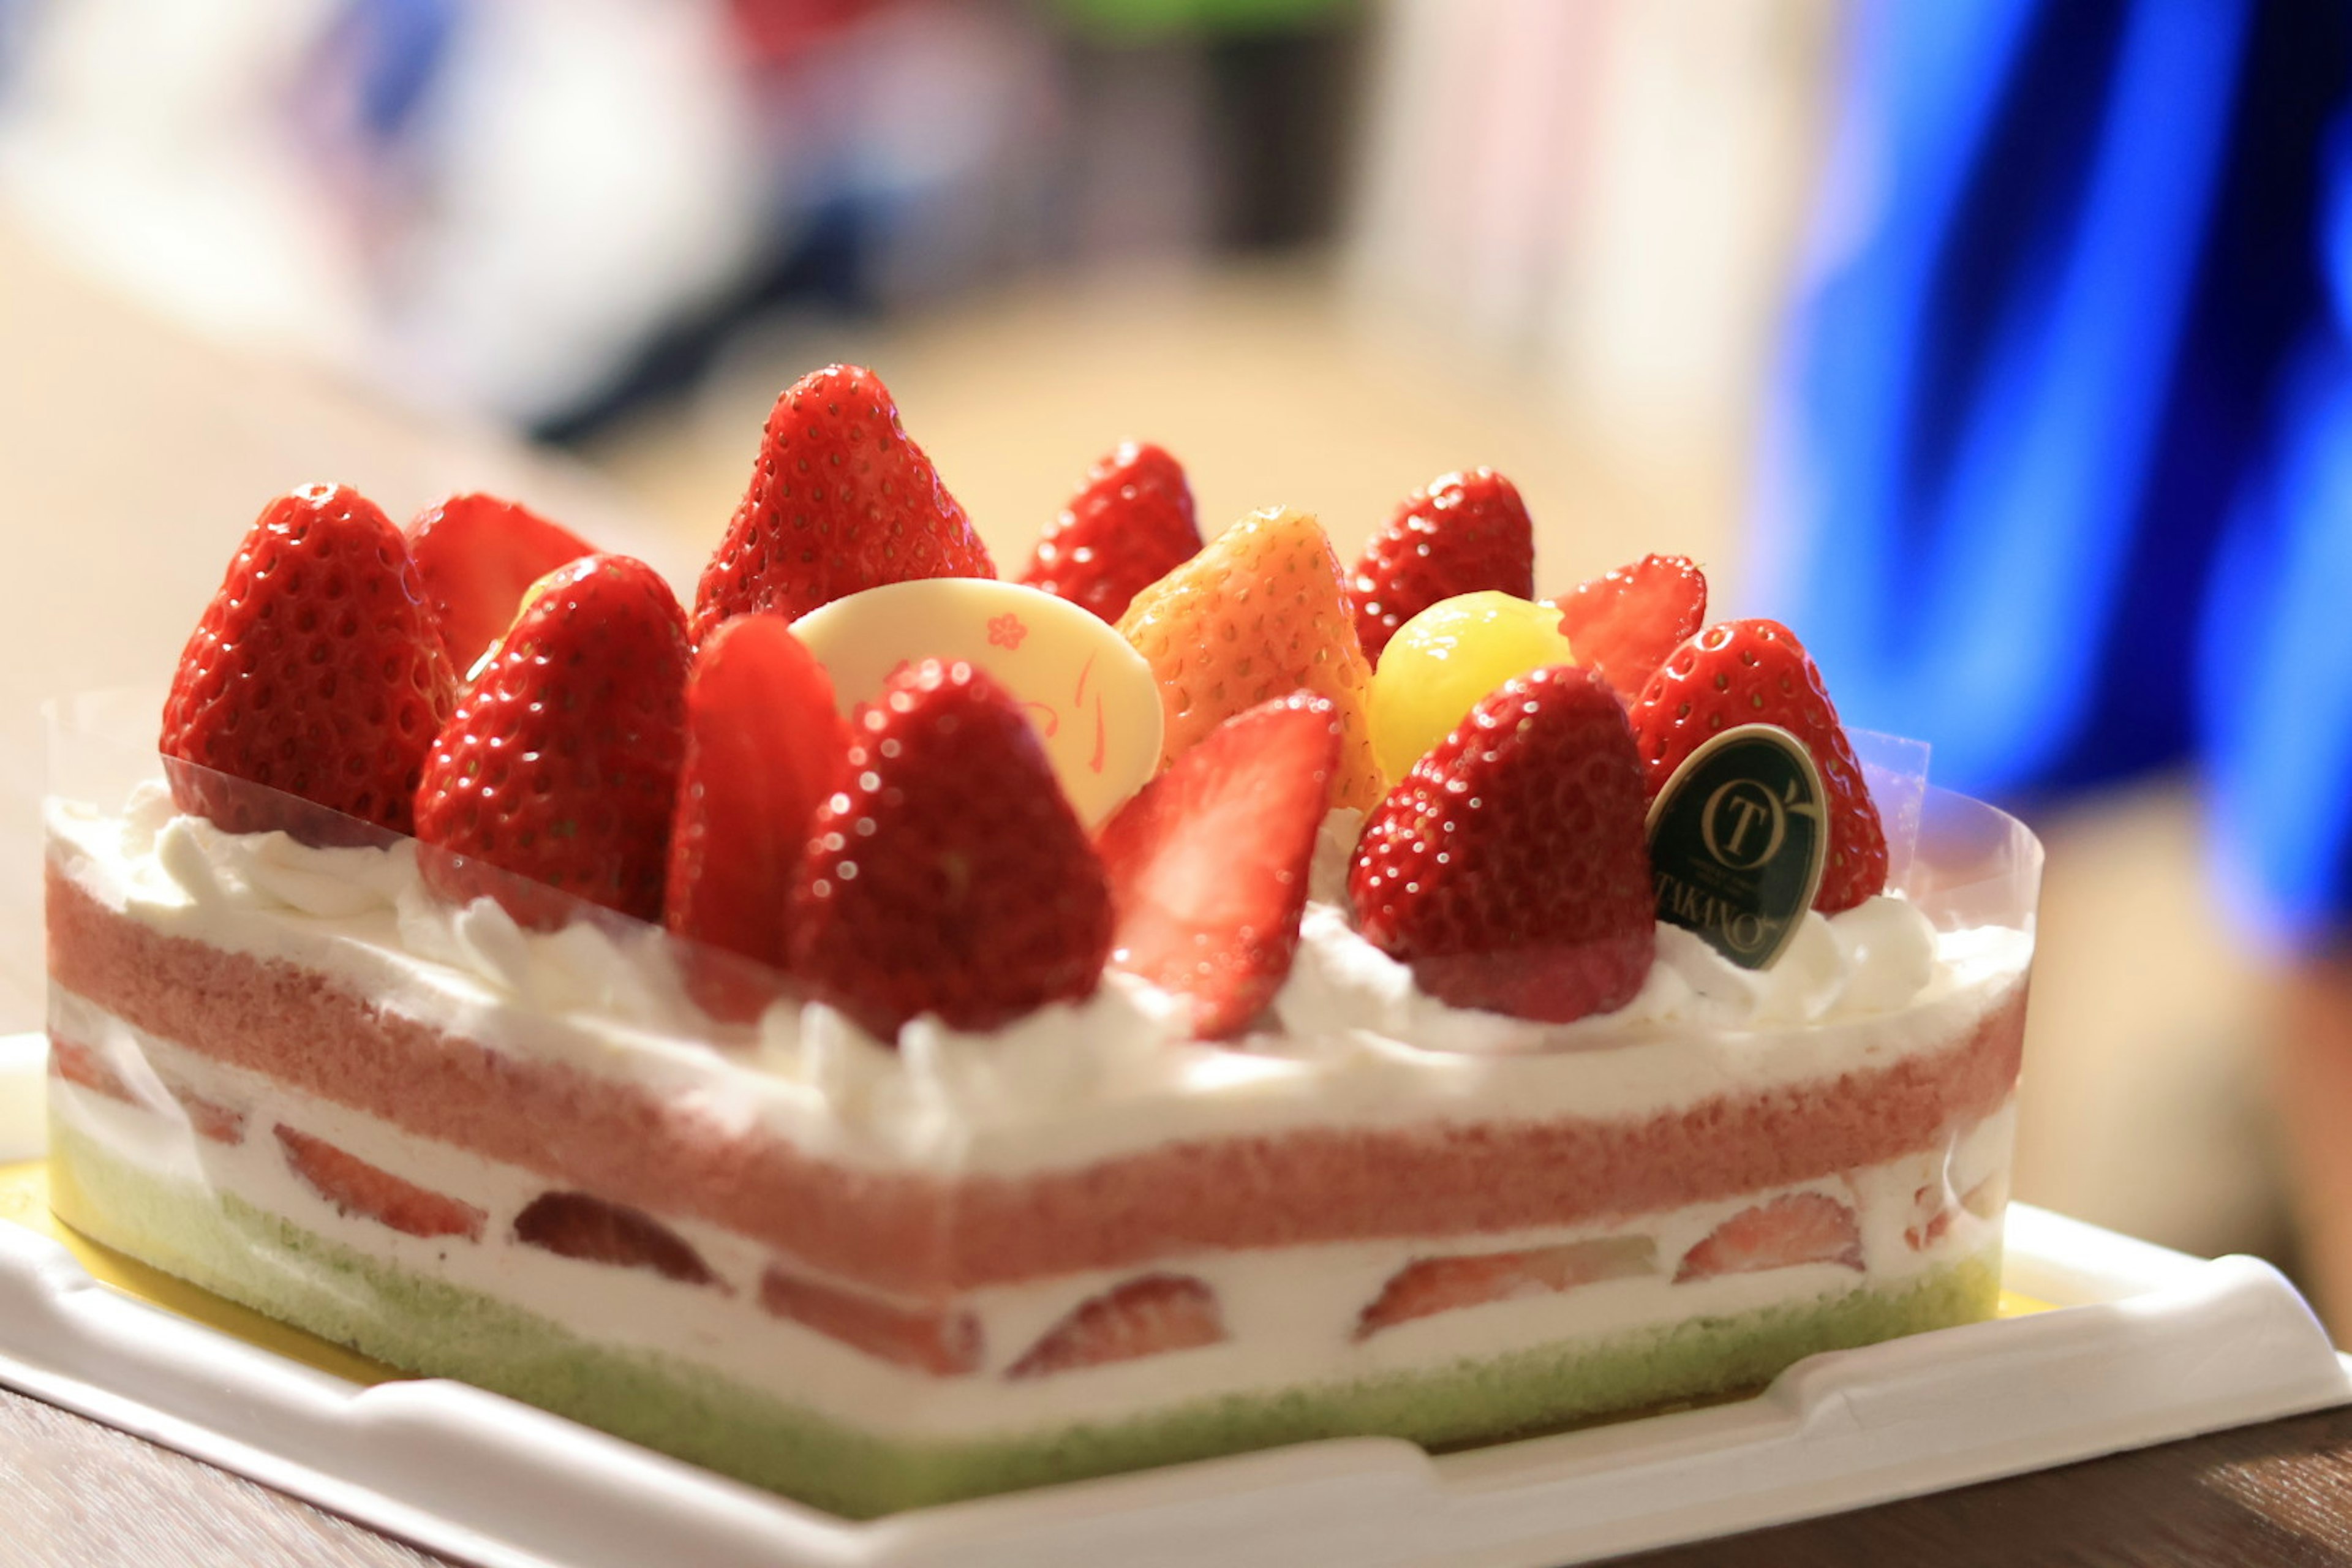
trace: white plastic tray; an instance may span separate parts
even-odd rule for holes
[[[2007,1287],[2061,1309],[1916,1337],[1802,1362],[1754,1400],[1433,1458],[1397,1439],[1362,1438],[1318,1443],[851,1523],[745,1488],[478,1389],[430,1379],[361,1388],[100,1286],[57,1242],[0,1221],[0,1382],[442,1552],[496,1568],[628,1568],[658,1560],[727,1568],[1046,1568],[1052,1564],[1298,1563],[1546,1565],[1580,1562],[1818,1515],[2352,1400],[2352,1376],[2296,1292],[2269,1266],[2245,1258],[2198,1260],[2021,1205],[2009,1210]],[[37,1054],[0,1039],[0,1147],[38,1098]]]

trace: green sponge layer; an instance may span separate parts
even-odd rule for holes
[[[1183,1402],[1133,1418],[974,1440],[895,1441],[742,1386],[688,1360],[585,1341],[541,1316],[358,1253],[225,1194],[163,1179],[117,1158],[52,1119],[51,1190],[58,1216],[90,1237],[223,1296],[397,1366],[476,1384],[738,1479],[851,1517],[1338,1435],[1392,1435],[1435,1447],[1508,1437],[1601,1415],[1758,1386],[1802,1356],[1992,1316],[1998,1294],[1998,1257],[1973,1258],[1909,1279],[1897,1287],[1577,1341],[1358,1381]]]

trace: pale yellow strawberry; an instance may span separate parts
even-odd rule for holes
[[[1162,767],[1226,720],[1257,704],[1304,689],[1332,700],[1342,731],[1341,757],[1330,788],[1332,805],[1370,810],[1384,793],[1370,740],[1365,698],[1370,674],[1345,591],[1342,567],[1315,518],[1286,508],[1253,513],[1230,528],[1195,556],[1137,595],[1118,627],[1150,665],[1159,681],[1164,707]]]

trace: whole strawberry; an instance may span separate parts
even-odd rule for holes
[[[989,553],[925,455],[904,433],[896,406],[878,376],[858,366],[832,365],[805,376],[781,394],[768,419],[750,487],[698,587],[692,627],[698,640],[732,616],[770,608],[793,619],[838,597],[884,584],[933,576],[994,576]]]
[[[1097,463],[1070,505],[1045,529],[1020,581],[1070,601],[1115,625],[1137,593],[1198,552],[1202,547],[1191,490],[1178,461],[1158,446],[1126,442]]]
[[[667,584],[649,566],[628,557],[593,553],[548,575],[436,739],[416,798],[416,837],[445,852],[425,857],[427,877],[444,895],[461,902],[487,893],[526,925],[550,927],[562,923],[564,908],[492,868],[648,921],[661,919],[665,868],[683,745],[684,689],[690,656],[681,608]]]
[[[1532,526],[1523,501],[1509,481],[1489,468],[1442,476],[1404,500],[1385,527],[1372,537],[1349,582],[1359,636],[1367,659],[1375,665],[1391,637],[1406,621],[1439,600],[1488,589],[1527,599],[1534,597]]]
[[[412,830],[412,801],[425,754],[455,701],[455,682],[439,635],[399,532],[376,507],[348,487],[320,484],[299,489],[269,503],[247,536],[182,655],[163,717],[160,748],[165,758],[266,786],[401,834]],[[346,842],[361,836],[323,815],[299,812],[192,768],[166,767],[179,808],[236,833],[281,828],[313,843]]]
[[[593,551],[592,546],[569,531],[516,503],[484,494],[454,495],[415,515],[404,531],[409,551],[441,629],[454,669],[463,678],[511,622],[525,591],[548,572]]]
[[[1118,913],[1112,963],[1187,1000],[1195,1037],[1223,1038],[1240,1033],[1271,999],[1291,969],[1307,891],[1307,873],[1342,741],[1333,704],[1325,698],[1301,692],[1254,707],[1222,725],[1128,801],[1106,825],[1097,840]]]
[[[1380,798],[1381,782],[1370,742],[1365,694],[1370,673],[1357,641],[1339,563],[1322,529],[1311,515],[1287,509],[1268,509],[1235,522],[1201,552],[1138,595],[1117,627],[1152,668],[1163,702],[1162,767],[1229,720],[1250,707],[1304,689],[1331,700],[1342,733],[1342,753],[1331,782],[1330,804],[1366,810]]]
[[[688,684],[685,752],[670,841],[665,922],[672,933],[781,971],[789,963],[789,910],[813,817],[839,778],[849,740],[828,675],[780,615],[756,614],[728,621],[699,647]],[[774,993],[753,970],[689,960],[687,977],[698,1001],[716,1016],[742,1021],[755,1016]]]
[[[909,1019],[930,1014],[960,1031],[991,1030],[1052,1002],[1082,1000],[1096,991],[1112,937],[1112,904],[1102,867],[1021,707],[988,677],[965,664],[929,660],[900,672],[856,719],[842,784],[818,811],[792,911],[791,969],[811,990],[887,1043]]]
[[[1561,614],[1561,626],[1580,664],[1598,669],[1629,702],[1675,647],[1703,626],[1706,602],[1706,584],[1699,568],[1688,557],[1651,554],[1584,583],[1553,601]]]
[[[1420,987],[1449,1004],[1554,1023],[1619,1008],[1642,988],[1654,952],[1654,919],[1641,770],[1622,707],[1601,678],[1576,666],[1538,669],[1496,689],[1391,791],[1364,825],[1351,868],[1349,893],[1365,938],[1411,966]]]
[[[1790,731],[1811,750],[1824,784],[1828,815],[1828,857],[1814,907],[1827,914],[1853,907],[1884,890],[1889,867],[1882,823],[1857,759],[1813,661],[1788,628],[1769,619],[1719,622],[1678,647],[1644,685],[1630,711],[1650,793],[1653,796],[1696,748],[1721,730],[1749,723],[1774,724]]]

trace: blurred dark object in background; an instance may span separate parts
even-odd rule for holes
[[[1352,30],[1250,34],[1217,42],[1208,53],[1214,96],[1212,120],[1218,198],[1213,241],[1221,248],[1242,252],[1294,247],[1328,241],[1338,225],[1341,178],[1353,128],[1357,35]]]
[[[1127,262],[1191,263],[1328,243],[1338,223],[1360,35],[1351,7],[1289,1],[1265,7],[1282,26],[1254,20],[1245,4],[1196,7],[1236,30],[1205,30],[1176,5],[1073,5],[1088,23],[1044,47],[1010,23],[853,3],[767,5],[736,0],[737,16],[755,11],[755,92],[766,142],[793,150],[772,162],[785,176],[771,193],[770,244],[720,295],[663,327],[639,353],[582,399],[533,419],[536,433],[559,441],[586,438],[644,403],[698,384],[732,342],[774,315],[881,316],[1032,271]],[[971,91],[988,82],[961,117],[922,101],[929,89]],[[937,148],[977,146],[990,154],[932,166]],[[794,31],[778,23],[815,14],[825,24]],[[1147,14],[1118,26],[1108,14],[1125,8]],[[963,77],[990,50],[989,69]]]
[[[419,403],[481,412],[562,438],[587,434],[643,400],[698,381],[726,342],[779,315],[857,316],[906,309],[1023,273],[1117,260],[1186,261],[1328,240],[1336,223],[1362,15],[1340,0],[292,0],[272,6],[113,0],[0,0],[0,195],[30,228],[153,303],[222,335],[280,345],[383,381]]]

